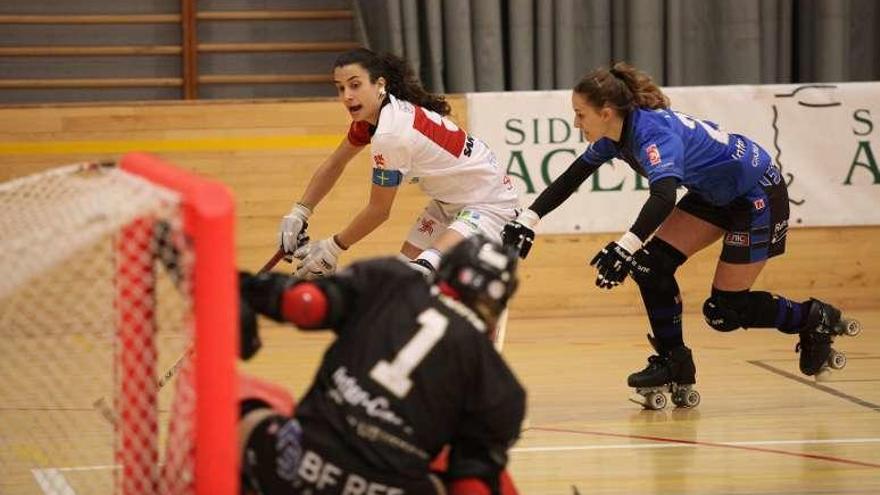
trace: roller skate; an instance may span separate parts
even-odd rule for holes
[[[811,299],[809,309],[804,326],[799,333],[800,340],[795,349],[800,354],[799,363],[801,372],[806,375],[819,377],[831,369],[838,370],[843,369],[846,365],[846,355],[834,349],[832,345],[835,336],[857,336],[861,331],[861,324],[856,320],[842,317],[840,310],[828,304],[815,299]]]
[[[640,399],[630,398],[630,401],[640,404],[643,408],[651,410],[660,410],[665,408],[667,404],[666,392],[671,394],[672,403],[677,407],[690,408],[697,406],[700,401],[700,394],[692,387],[695,383],[695,367],[690,349],[684,346],[668,350],[658,351],[655,339],[648,334],[648,339],[658,354],[648,357],[648,365],[641,371],[631,374],[628,378],[628,386],[635,388]]]

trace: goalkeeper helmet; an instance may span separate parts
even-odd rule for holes
[[[441,260],[437,275],[437,283],[452,289],[453,296],[471,309],[489,325],[493,326],[498,317],[505,308],[509,299],[515,292],[518,286],[516,272],[518,257],[515,250],[501,246],[480,235],[476,235],[463,240],[451,249]]]

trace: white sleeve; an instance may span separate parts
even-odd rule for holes
[[[411,168],[410,157],[407,148],[400,137],[389,134],[374,135],[371,148],[372,158],[372,167],[388,170],[396,170],[401,172],[405,176],[410,172]]]

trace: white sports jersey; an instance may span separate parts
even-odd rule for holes
[[[432,198],[445,203],[474,204],[517,201],[517,196],[509,178],[499,165],[494,154],[484,142],[469,135],[449,120],[434,112],[395,97],[389,94],[390,101],[381,110],[377,126],[371,140],[374,167],[390,171],[396,170],[403,174],[404,179],[419,184],[423,192]]]

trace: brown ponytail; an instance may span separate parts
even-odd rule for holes
[[[637,107],[652,109],[660,109],[669,108],[669,99],[653,81],[649,75],[624,62],[617,62],[610,68],[599,68],[585,75],[574,87],[574,91],[587,99],[590,104],[597,108],[601,108],[607,106],[616,110],[622,115]]]
[[[334,64],[334,68],[352,64],[359,64],[370,74],[370,80],[373,84],[380,76],[385,78],[387,91],[398,98],[428,109],[444,116],[448,115],[451,110],[449,103],[445,101],[445,97],[427,92],[422,86],[411,66],[404,59],[388,53],[378,54],[366,48],[359,48],[339,55]]]

